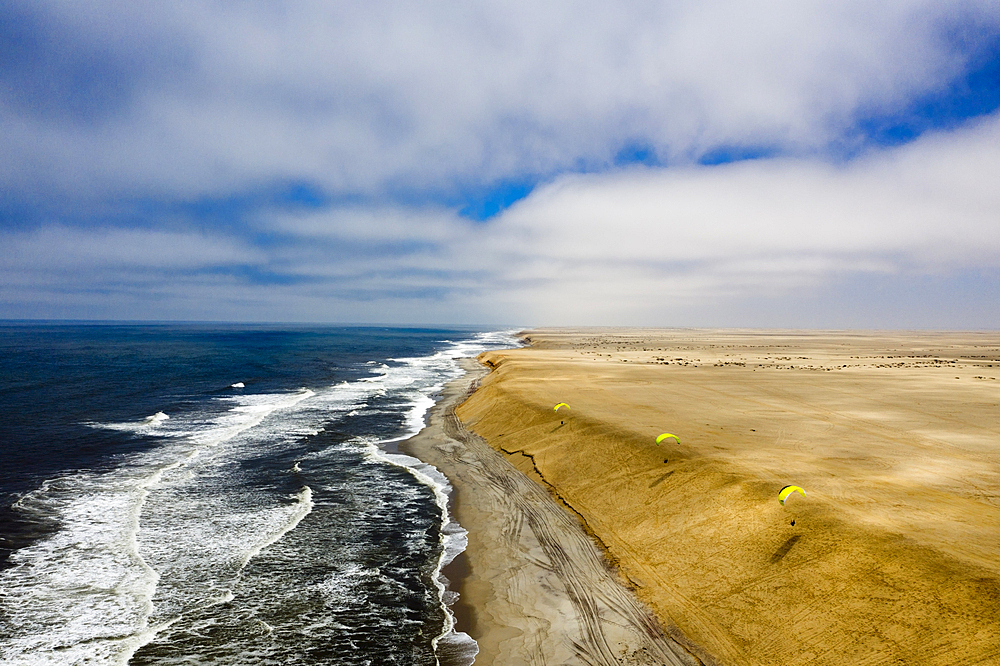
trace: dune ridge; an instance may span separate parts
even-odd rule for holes
[[[420,433],[400,444],[400,449],[434,465],[447,475],[453,486],[452,509],[460,524],[468,530],[468,547],[453,565],[443,570],[461,596],[453,607],[458,631],[468,632],[478,643],[477,665],[546,664],[576,664],[592,666],[635,665],[706,666],[702,651],[677,632],[666,633],[650,610],[625,586],[578,520],[559,506],[545,489],[524,476],[477,435],[468,432],[454,414],[455,405],[465,399],[484,371],[470,358],[466,376],[449,383],[428,415],[427,425]],[[468,664],[466,660],[440,655],[445,666]]]
[[[462,422],[563,503],[605,547],[623,578],[656,613],[664,627],[703,648],[703,659],[728,664],[1000,664],[1000,383],[1000,337],[995,333],[924,333],[549,329],[526,332],[530,347],[485,353],[479,360],[494,370],[456,411]],[[808,491],[780,506],[778,489],[793,482]],[[654,443],[662,432],[677,433],[681,442]],[[572,406],[553,413],[557,401]]]

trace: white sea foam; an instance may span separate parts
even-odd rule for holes
[[[231,388],[245,388],[245,384],[242,382],[238,382],[231,384]]]
[[[158,425],[164,421],[169,419],[169,416],[162,412],[157,412],[157,413],[148,417],[143,422],[148,425]]]
[[[288,532],[295,528],[300,521],[311,511],[314,505],[312,499],[312,491],[307,485],[296,496],[296,503],[287,511],[283,511],[282,519],[269,533],[265,533],[261,539],[255,543],[242,554],[240,562],[241,569],[256,555],[262,550],[275,542]]]
[[[161,434],[157,431],[170,417],[161,411],[137,421],[133,422],[90,424],[89,425],[106,429],[130,432],[135,432],[150,435]]]
[[[438,596],[446,621],[441,633],[432,640],[437,661],[447,652],[449,662],[471,665],[479,651],[477,643],[468,634],[455,630],[455,618],[449,607],[458,599],[458,594],[447,589],[448,582],[442,572],[468,545],[467,531],[454,521],[449,510],[449,499],[452,489],[448,480],[438,469],[427,463],[406,455],[386,453],[376,446],[370,446],[369,455],[406,469],[419,481],[431,489],[441,513],[441,551],[436,567],[434,580],[438,590]],[[490,348],[521,346],[513,331],[479,334],[472,340],[460,343],[451,343],[450,347],[426,357],[390,359],[403,365],[399,368],[383,367],[383,381],[399,386],[418,384],[420,389],[410,394],[410,405],[405,422],[406,432],[402,436],[383,441],[383,444],[411,437],[424,427],[426,414],[435,402],[433,396],[440,392],[446,382],[463,374],[456,359],[473,356]],[[392,376],[397,372],[406,379],[397,379]]]
[[[443,575],[443,569],[465,550],[468,544],[468,532],[452,518],[449,509],[449,501],[452,488],[446,477],[436,468],[415,458],[400,454],[382,454],[385,459],[408,470],[414,477],[433,491],[436,503],[441,512],[442,519],[440,535],[441,543],[441,550],[435,570],[434,581],[438,591],[438,597],[445,614],[446,621],[441,633],[432,640],[435,653],[439,654],[439,645],[443,642],[447,644],[452,662],[459,657],[468,658],[468,664],[472,664],[478,651],[478,644],[467,634],[455,630],[455,619],[449,607],[458,599],[458,594],[447,589],[447,580]]]
[[[257,426],[274,411],[291,408],[302,401],[315,395],[313,391],[301,388],[298,392],[289,394],[268,394],[221,398],[220,401],[236,404],[228,412],[216,418],[210,427],[199,429],[185,433],[193,442],[201,446],[213,447],[229,440],[245,431]]]
[[[215,400],[209,411],[169,416],[162,411],[135,422],[90,424],[97,427],[162,438],[162,445],[123,460],[118,468],[104,473],[82,473],[48,481],[16,503],[19,511],[58,521],[59,531],[13,554],[10,569],[0,573],[0,601],[14,630],[0,645],[0,662],[29,666],[60,663],[123,664],[141,647],[187,612],[233,599],[232,588],[246,566],[259,552],[296,527],[313,508],[310,488],[275,506],[273,495],[250,492],[239,483],[239,461],[250,452],[264,455],[297,438],[318,433],[326,422],[364,412],[371,400],[388,400],[405,414],[402,432],[390,442],[418,432],[443,383],[462,374],[455,359],[490,348],[517,345],[509,334],[486,334],[468,342],[454,343],[438,354],[369,364],[374,376],[321,389],[276,394],[234,395]],[[400,465],[431,490],[442,515],[441,554],[437,566],[438,597],[448,620],[434,643],[443,653],[455,646],[474,656],[475,641],[454,631],[454,620],[447,607],[455,595],[447,591],[440,570],[466,547],[466,533],[448,514],[449,483],[438,470],[411,457],[385,453],[373,445],[370,455],[384,464]]]
[[[158,575],[144,563],[136,548],[134,535],[145,492],[140,479],[131,474],[109,476],[81,474],[45,482],[39,489],[22,497],[15,505],[21,512],[47,517],[57,516],[64,528],[52,536],[14,553],[10,559],[14,566],[0,574],[0,590],[12,632],[0,646],[0,654],[6,664],[61,664],[86,662],[122,664],[145,640],[151,597]]]
[[[151,506],[138,539],[147,559],[161,574],[160,584],[153,599],[156,608],[151,621],[160,628],[168,626],[186,614],[230,601],[234,598],[233,591],[247,565],[257,554],[293,529],[313,508],[311,488],[305,487],[288,503],[272,506],[260,506],[260,496],[245,490],[226,495],[214,492],[187,500],[181,499],[188,491],[182,482],[171,487],[158,489],[151,497]]]
[[[467,531],[454,521],[449,510],[449,499],[452,489],[446,477],[436,468],[413,457],[385,451],[382,446],[411,437],[424,427],[426,415],[445,383],[460,376],[462,372],[457,359],[475,355],[487,349],[520,346],[512,331],[481,334],[469,341],[451,344],[446,348],[430,356],[389,359],[394,365],[370,363],[376,375],[357,381],[354,390],[368,391],[368,396],[398,395],[404,402],[400,407],[405,410],[403,430],[398,436],[382,440],[360,439],[355,442],[365,447],[367,457],[374,462],[386,463],[406,469],[415,479],[432,491],[441,516],[441,552],[435,566],[434,578],[439,603],[446,620],[440,632],[432,641],[438,662],[446,655],[449,663],[472,664],[478,651],[478,644],[468,634],[455,630],[455,619],[449,607],[459,598],[457,593],[447,589],[447,580],[441,571],[467,547]],[[357,569],[337,572],[327,579],[324,590],[333,606],[358,603],[364,579],[378,571]],[[349,417],[364,412],[362,396],[358,396],[360,405],[348,412]],[[351,444],[339,444],[336,449]]]
[[[131,457],[117,468],[105,473],[84,472],[44,482],[41,487],[21,497],[13,508],[38,520],[57,520],[60,530],[11,556],[12,567],[0,573],[0,594],[11,634],[0,645],[0,659],[5,664],[122,664],[176,617],[158,616],[153,601],[165,570],[151,567],[146,560],[157,554],[142,537],[150,535],[151,517],[169,526],[158,534],[171,543],[177,553],[189,554],[200,543],[196,535],[182,534],[184,521],[178,519],[191,502],[151,507],[165,485],[201,483],[230,451],[214,456],[204,454],[260,425],[269,414],[293,407],[313,393],[301,392],[239,398],[231,408],[210,418],[169,419],[161,412],[137,422],[97,424],[91,426],[168,437],[166,445]],[[282,507],[263,508],[247,518],[238,535],[221,544],[235,559],[237,573],[259,551],[293,528],[313,507],[308,488],[304,488],[294,503]],[[214,589],[201,603],[218,603],[230,596],[227,590]]]

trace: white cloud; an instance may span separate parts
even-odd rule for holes
[[[56,224],[27,231],[6,232],[0,235],[0,271],[5,272],[7,281],[22,280],[39,273],[62,275],[71,280],[83,273],[95,273],[106,270],[127,270],[186,271],[258,263],[264,255],[241,242],[217,234],[213,235],[116,228],[79,229]]]
[[[839,165],[794,159],[757,160],[723,166],[627,170],[605,174],[565,176],[535,192],[489,223],[473,223],[448,210],[350,207],[308,213],[263,215],[254,224],[279,240],[253,246],[227,235],[106,229],[86,232],[60,225],[2,237],[7,302],[17,286],[51,291],[70,303],[73,290],[108,289],[135,297],[137,313],[155,302],[192,316],[211,309],[221,317],[336,321],[592,323],[740,325],[750,312],[758,326],[793,301],[802,312],[779,313],[788,325],[856,325],[871,310],[890,309],[909,284],[914,299],[971,271],[1000,277],[1000,190],[994,183],[1000,168],[1000,115],[957,132],[928,135],[911,144]],[[958,293],[982,305],[957,322],[953,310],[941,308],[945,292],[875,325],[912,325],[915,320],[943,327],[999,325],[1000,313],[990,293]],[[250,267],[281,278],[266,284],[248,284],[225,269]],[[885,293],[864,296],[865,284],[879,284]],[[141,299],[144,288],[157,298]]]
[[[35,113],[15,99],[0,104],[0,119],[7,135],[0,172],[8,187],[56,189],[80,196],[138,189],[141,193],[185,198],[286,178],[310,179],[334,191],[380,192],[399,186],[418,189],[608,163],[629,140],[647,143],[673,164],[720,144],[762,145],[809,151],[843,136],[859,112],[900,109],[916,95],[936,89],[961,70],[966,53],[956,52],[943,35],[953,25],[1000,24],[995,2],[937,2],[912,0],[874,5],[858,0],[805,3],[705,2],[554,3],[512,2],[413,4],[395,2],[337,3],[146,3],[120,20],[120,4],[95,0],[88,3],[38,2],[79,38],[81,54],[109,53],[125,61],[109,105],[85,122],[50,113]],[[56,77],[53,87],[74,85]]]
[[[679,169],[639,169],[610,174],[565,176],[514,206],[491,226],[488,244],[508,277],[534,284],[535,313],[555,303],[561,317],[582,321],[592,316],[635,318],[650,302],[671,309],[697,302],[721,306],[730,298],[758,300],[764,295],[795,294],[856,275],[941,275],[960,270],[1000,270],[1000,191],[994,180],[1000,169],[1000,116],[959,132],[927,136],[910,145],[840,165],[790,159],[750,161],[722,166]]]
[[[994,183],[1000,169],[1000,116],[960,131],[926,136],[912,144],[839,165],[792,159],[762,160],[712,167],[626,170],[607,174],[565,176],[543,187],[489,223],[472,223],[447,210],[349,207],[305,213],[263,215],[255,224],[278,239],[254,246],[230,235],[115,229],[82,230],[56,225],[1,236],[6,302],[49,291],[72,303],[71,293],[102,290],[135,295],[137,312],[165,300],[183,312],[211,310],[205,299],[217,299],[216,310],[239,320],[252,311],[262,318],[374,321],[523,321],[552,323],[739,324],[737,310],[727,319],[734,302],[766,313],[775,298],[827,302],[849,320],[857,306],[846,291],[871,280],[944,280],[960,271],[1000,271],[1000,190]],[[233,278],[232,271],[247,267],[282,278],[264,286]],[[987,306],[972,316],[977,325],[998,324],[996,308]]]
[[[812,325],[811,312],[842,312],[845,326],[860,309],[883,309],[910,283],[919,296],[943,283],[942,293],[912,308],[911,319],[952,294],[968,295],[1000,274],[1000,187],[1000,120],[996,118],[833,165],[824,151],[831,141],[850,142],[859,115],[897,111],[961,73],[973,48],[956,49],[950,29],[1000,31],[1000,13],[992,0],[869,2],[701,2],[408,4],[395,2],[131,3],[38,0],[10,4],[41,17],[24,29],[68,39],[17,62],[0,64],[0,187],[16,201],[57,200],[58,221],[0,231],[0,314],[257,319],[424,322],[740,324],[746,312],[780,312],[782,301],[800,303],[803,314],[782,310],[789,325]],[[175,202],[259,192],[283,181],[306,181],[354,203],[292,213],[262,208],[238,222],[195,219]],[[487,224],[471,222],[442,207],[398,203],[436,199],[496,179],[587,170],[598,173],[559,176]],[[118,200],[134,219],[151,200],[171,211],[142,222],[163,228],[73,227],[73,219],[97,219]],[[695,165],[703,151],[727,145],[776,147],[786,156],[705,168]],[[653,148],[670,168],[612,170],[615,153],[631,142]],[[997,307],[987,303],[960,325],[999,325]],[[855,303],[868,282],[881,284],[883,295]]]

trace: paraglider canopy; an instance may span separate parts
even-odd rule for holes
[[[569,405],[566,403],[562,402],[557,404],[554,407],[554,411],[558,411],[561,407],[566,407],[567,409],[571,409]]]
[[[793,485],[789,485],[782,488],[779,492],[778,496],[780,504],[785,505],[787,499],[792,493],[797,492],[801,494],[804,498],[806,496],[806,492],[801,487]]]
[[[669,433],[663,433],[658,436],[655,441],[659,445],[664,439],[669,438],[674,438],[679,445],[680,442],[679,437],[673,434]]]

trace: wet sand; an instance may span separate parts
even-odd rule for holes
[[[613,571],[599,546],[587,535],[577,518],[558,505],[548,491],[529,479],[475,434],[468,433],[455,416],[454,407],[464,399],[486,371],[470,358],[467,377],[450,383],[429,415],[427,428],[400,445],[400,449],[438,467],[455,486],[451,510],[469,533],[469,545],[463,556],[444,570],[462,596],[454,608],[459,630],[469,633],[480,644],[476,665],[613,664],[665,664],[689,666],[700,663],[680,643],[666,635],[649,609],[639,602]]]
[[[494,369],[457,412],[461,421],[525,474],[495,473],[495,459],[456,443],[482,439],[453,433],[456,446],[436,445],[459,469],[439,466],[457,481],[461,522],[470,530],[469,573],[464,592],[473,609],[486,663],[618,663],[613,640],[605,661],[589,662],[573,651],[579,636],[588,637],[588,600],[575,599],[582,591],[605,605],[589,616],[606,620],[605,608],[621,609],[628,594],[595,592],[591,578],[560,575],[552,548],[583,553],[591,542],[569,528],[581,524],[602,544],[621,578],[653,609],[666,633],[685,644],[677,653],[723,664],[1000,664],[1000,335],[993,333],[883,333],[564,329],[529,331],[532,347],[485,353],[480,359]],[[532,513],[539,491],[570,523],[547,514],[540,530]],[[802,486],[809,494],[778,504],[777,491],[788,483]],[[615,578],[595,555],[587,576]],[[681,437],[657,446],[653,439],[665,431]],[[669,663],[645,656],[636,651],[633,663]],[[552,412],[556,402],[569,402],[571,409]],[[548,533],[553,524],[569,533]],[[474,475],[460,465],[480,466]]]

